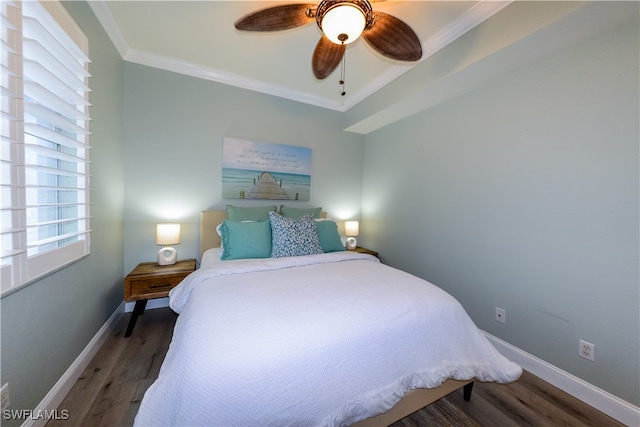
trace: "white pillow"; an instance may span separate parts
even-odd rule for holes
[[[222,236],[221,227],[223,224],[223,223],[216,225],[216,232],[217,234],[220,238],[220,248],[222,249],[224,248],[222,240]]]
[[[222,262],[220,258],[223,252],[222,248],[212,248],[205,251],[202,256],[201,264],[201,268],[204,268],[210,265],[217,264]]]

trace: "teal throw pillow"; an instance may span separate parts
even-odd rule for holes
[[[313,218],[321,218],[322,207],[312,208],[298,208],[288,207],[284,205],[281,205],[280,210],[281,215],[288,218],[298,218],[309,213],[313,214]]]
[[[275,205],[269,206],[247,207],[239,207],[231,205],[227,205],[228,220],[240,222],[241,221],[265,221],[269,220],[269,211],[276,211],[277,207]]]
[[[225,260],[255,258],[267,258],[271,256],[271,229],[269,221],[243,222],[238,222],[225,220],[220,227],[223,252],[220,259]]]
[[[337,224],[333,221],[325,220],[323,221],[316,221],[317,232],[320,244],[324,253],[342,251],[346,250],[340,238]]]

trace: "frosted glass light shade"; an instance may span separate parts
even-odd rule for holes
[[[180,244],[180,224],[157,224],[156,237],[156,244],[163,245]]]
[[[366,24],[366,20],[362,11],[358,8],[348,4],[344,4],[332,8],[323,16],[321,24],[321,28],[326,37],[334,43],[339,44],[348,44],[356,40],[360,36],[364,29]]]

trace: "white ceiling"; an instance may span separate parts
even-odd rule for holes
[[[349,44],[346,53],[346,96],[340,97],[339,68],[323,81],[316,80],[311,69],[311,55],[321,34],[315,23],[287,31],[269,33],[241,32],[234,28],[234,22],[252,11],[286,2],[295,3],[300,1],[171,1],[89,0],[89,4],[124,60],[140,64],[235,86],[339,111],[345,112],[345,131],[367,133],[499,78],[534,61],[639,19],[638,1],[442,1],[420,0],[398,1],[390,0],[373,2],[374,9],[396,16],[409,24],[422,40],[423,56],[421,61],[409,64],[390,60],[378,54],[362,40]],[[464,43],[453,42],[464,35]],[[357,103],[368,97],[367,105]],[[404,74],[401,83],[393,81]]]
[[[340,96],[340,66],[325,80],[316,80],[311,69],[311,55],[322,33],[315,23],[289,30],[269,33],[242,32],[235,29],[233,23],[246,14],[266,7],[287,3],[307,3],[303,1],[284,0],[280,1],[89,1],[91,7],[123,58],[129,61],[199,77],[340,111],[346,110],[418,64],[391,60],[377,53],[361,39],[349,45],[346,52],[346,96]],[[385,12],[403,20],[412,27],[422,42],[424,60],[509,4],[509,1],[400,1],[386,0],[373,3],[374,10]]]

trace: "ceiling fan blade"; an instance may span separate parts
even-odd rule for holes
[[[339,45],[332,42],[325,36],[323,35],[316,46],[312,59],[312,67],[315,77],[320,80],[326,78],[337,66],[340,62],[344,54],[346,48],[345,45]]]
[[[364,31],[362,35],[365,40],[376,50],[383,55],[393,59],[405,61],[416,61],[422,58],[422,50],[420,41],[414,31],[403,21],[388,14],[374,11],[374,23],[370,29]]]
[[[293,28],[307,24],[315,21],[315,17],[308,14],[307,11],[311,9],[315,9],[316,4],[288,4],[264,9],[248,14],[235,22],[235,28],[239,30],[252,31],[275,31]]]

